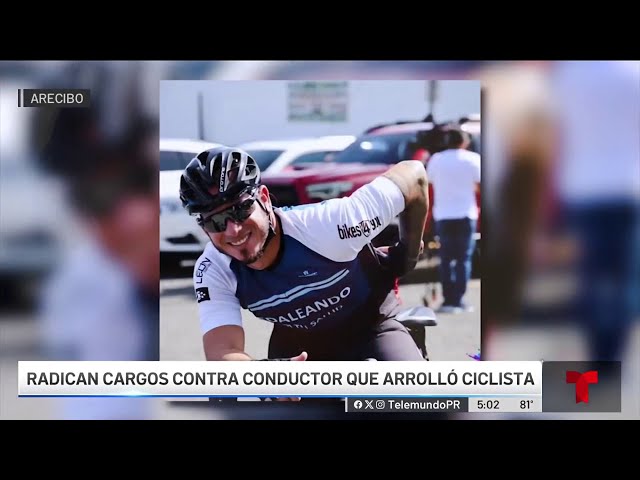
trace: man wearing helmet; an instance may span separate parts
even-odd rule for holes
[[[394,291],[395,280],[414,268],[418,260],[428,207],[427,180],[424,166],[418,161],[403,161],[350,196],[314,204],[280,208],[272,207],[268,188],[262,184],[258,164],[246,152],[233,148],[220,147],[199,153],[189,164],[181,177],[180,196],[186,210],[193,215],[211,240],[196,263],[193,278],[206,359],[211,360],[254,360],[245,352],[241,308],[247,309],[259,318],[273,323],[274,327],[269,346],[269,359],[314,360],[423,360],[422,356],[405,328],[394,319],[399,303]],[[385,253],[373,248],[370,243],[397,215],[400,223],[400,241]]]
[[[268,222],[244,221],[250,218],[257,202],[264,210],[265,214],[269,213],[264,204],[259,198],[260,183],[260,171],[254,160],[245,152],[223,148],[217,148],[200,153],[187,167],[181,179],[181,197],[185,207],[192,214],[198,214],[198,222],[219,250],[240,262],[261,270],[265,262],[262,258],[269,241],[276,236],[274,228],[275,220],[271,214],[266,215]]]

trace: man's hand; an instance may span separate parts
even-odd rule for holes
[[[424,252],[424,242],[421,241],[418,257],[412,258],[409,256],[406,248],[401,242],[399,242],[392,246],[379,247],[376,249],[385,255],[381,262],[383,266],[396,277],[399,278],[405,275],[414,269],[419,259],[419,256]]]
[[[297,356],[291,358],[290,360],[293,361],[306,361],[308,357],[308,353],[303,351],[302,353]]]
[[[291,361],[306,361],[308,357],[308,353],[303,351],[302,353],[289,359]],[[302,399],[299,397],[281,397],[276,399],[278,400],[276,401],[299,401]]]
[[[268,358],[261,360],[264,361],[303,361],[307,360],[308,356],[307,352],[302,351],[302,353],[296,356],[288,358]]]
[[[382,246],[380,247],[376,247],[376,251],[377,250],[386,255],[388,255],[388,251],[390,247],[391,246]],[[421,256],[424,251],[424,241],[421,240],[420,247],[420,254]]]

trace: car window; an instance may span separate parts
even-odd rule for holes
[[[313,152],[302,154],[294,159],[291,163],[292,164],[312,163],[319,162],[324,162],[329,161],[328,156],[333,154],[336,152],[332,150],[328,151],[323,151]]]
[[[395,164],[406,157],[407,146],[415,140],[415,134],[411,132],[409,133],[404,133],[384,135],[370,135],[361,137],[341,152],[337,153],[333,162],[340,163],[378,163]]]
[[[285,151],[283,150],[269,150],[247,149],[247,153],[255,159],[259,166],[261,170],[266,170],[273,162],[277,158]]]
[[[160,151],[160,171],[179,170],[183,170],[189,162],[195,155],[184,152],[170,151]]]
[[[180,152],[183,162],[183,167],[181,168],[186,168],[186,166],[200,153],[184,152]]]

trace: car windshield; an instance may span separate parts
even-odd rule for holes
[[[406,158],[408,144],[415,139],[415,133],[410,132],[408,133],[403,133],[384,135],[373,135],[361,137],[344,150],[335,156],[334,162],[339,163],[377,163],[394,164],[400,161],[401,158]]]
[[[247,149],[247,153],[255,159],[259,166],[261,170],[266,170],[274,161],[277,158],[285,151],[283,150],[269,150]]]
[[[294,159],[290,164],[295,165],[306,163],[321,163],[331,161],[336,152],[337,151],[329,150],[327,151],[323,151],[311,152],[303,154]]]

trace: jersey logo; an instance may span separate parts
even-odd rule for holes
[[[201,303],[202,301],[206,301],[210,300],[210,297],[208,287],[201,287],[196,289],[196,298],[198,303]]]
[[[306,270],[300,275],[297,276],[300,278],[305,278],[315,276],[317,275],[317,272],[311,272],[307,270]]]
[[[346,277],[349,273],[349,270],[343,269],[327,279],[312,283],[295,287],[286,292],[269,297],[248,305],[248,309],[254,313],[263,310],[275,307],[282,304],[288,303],[311,292],[328,288],[336,284]]]
[[[317,207],[318,203],[313,203],[315,204],[309,204],[289,205],[277,207],[277,209],[284,212],[286,211],[297,210],[301,210],[307,208],[312,208]],[[322,204],[326,202],[325,201],[323,201],[318,204]]]
[[[204,274],[209,266],[212,264],[211,260],[205,257],[201,263],[198,266],[195,274],[197,278],[196,283],[200,284],[202,283]]]
[[[381,227],[381,222],[378,216],[374,217],[376,218],[363,220],[354,226],[348,226],[345,224],[341,225],[337,225],[338,233],[340,239],[348,239],[362,236],[369,237],[372,231]]]

